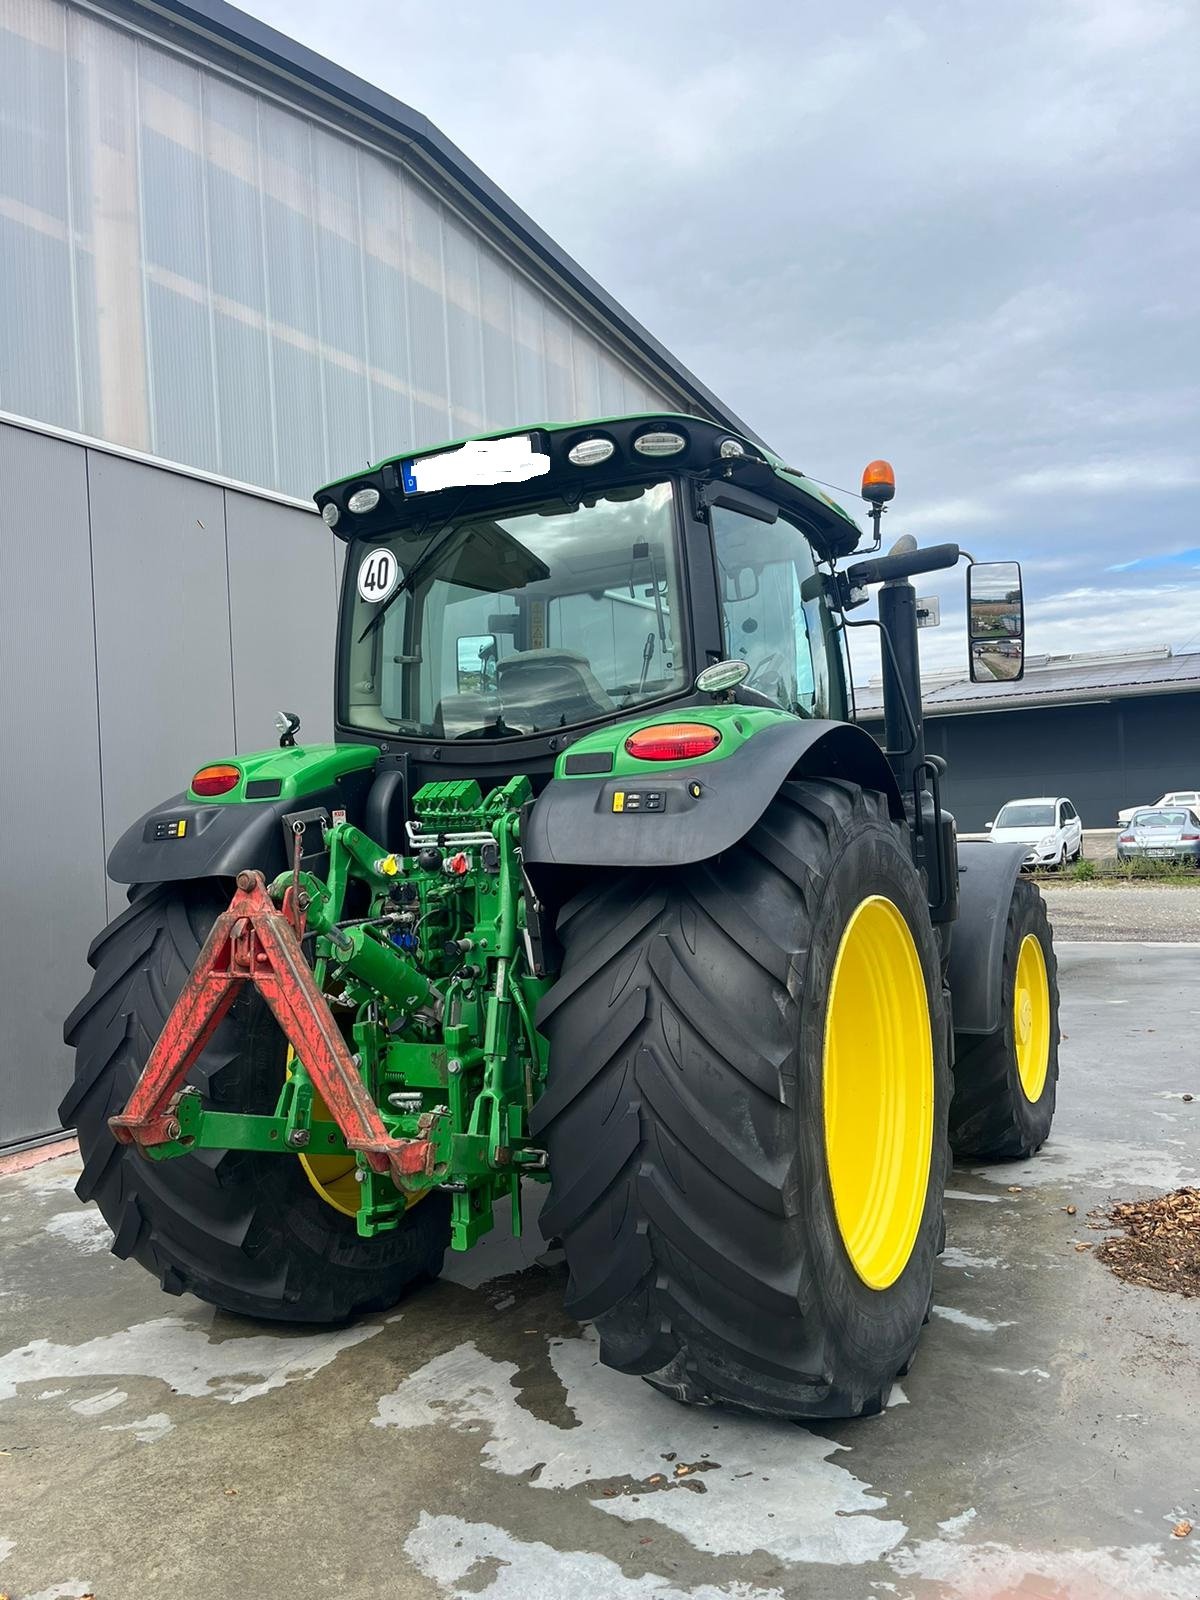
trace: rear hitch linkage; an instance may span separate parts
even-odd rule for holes
[[[108,1120],[116,1140],[146,1149],[172,1142],[181,1132],[175,1111],[188,1073],[235,1002],[243,985],[254,985],[303,1060],[313,1084],[344,1137],[348,1149],[359,1154],[376,1173],[389,1173],[400,1190],[420,1189],[433,1171],[435,1148],[429,1137],[397,1138],[388,1134],[301,949],[305,915],[296,895],[289,893],[284,911],[272,904],[262,873],[250,870],[237,875],[237,891],[227,910],[219,915],[124,1111]]]

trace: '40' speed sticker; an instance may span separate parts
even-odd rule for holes
[[[380,602],[388,598],[396,587],[401,575],[399,565],[394,554],[389,549],[375,549],[367,553],[361,560],[357,576],[357,592],[365,601],[373,603]]]

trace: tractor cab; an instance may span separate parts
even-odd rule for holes
[[[830,629],[819,565],[858,542],[858,526],[814,486],[750,441],[695,418],[651,416],[572,426],[542,427],[392,460],[321,490],[316,498],[327,524],[348,544],[338,657],[338,738],[382,740],[420,762],[449,762],[462,771],[502,759],[544,777],[573,731],[694,700],[697,673],[723,658],[746,663],[741,699],[805,717],[844,717],[846,695],[840,648]],[[470,749],[504,742],[503,752]]]

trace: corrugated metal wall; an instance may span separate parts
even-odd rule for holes
[[[86,951],[91,938],[125,906],[124,888],[106,882],[105,859],[114,841],[148,806],[182,789],[196,766],[207,759],[272,745],[274,712],[283,707],[301,712],[305,737],[331,737],[336,575],[334,540],[314,513],[26,429],[0,424],[0,896],[0,1013],[5,1018],[0,1057],[0,1146],[52,1131],[70,1065],[61,1037],[63,1019],[87,986]],[[294,648],[293,613],[303,616],[303,649]]]
[[[263,94],[61,0],[0,0],[0,278],[6,299],[0,322],[0,408],[241,481],[299,495],[370,460],[477,431],[520,423],[685,406],[656,389],[397,161]]]

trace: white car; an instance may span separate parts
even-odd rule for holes
[[[1082,823],[1072,803],[1066,797],[1036,797],[1009,801],[1003,806],[994,821],[986,825],[992,842],[1021,844],[1027,846],[1024,866],[1059,867],[1079,859],[1082,854]]]
[[[1129,823],[1138,811],[1166,807],[1183,807],[1195,810],[1200,809],[1200,791],[1193,790],[1189,791],[1174,791],[1166,793],[1155,803],[1154,807],[1144,806],[1134,806],[1120,810],[1117,815],[1118,823],[1123,826]]]

